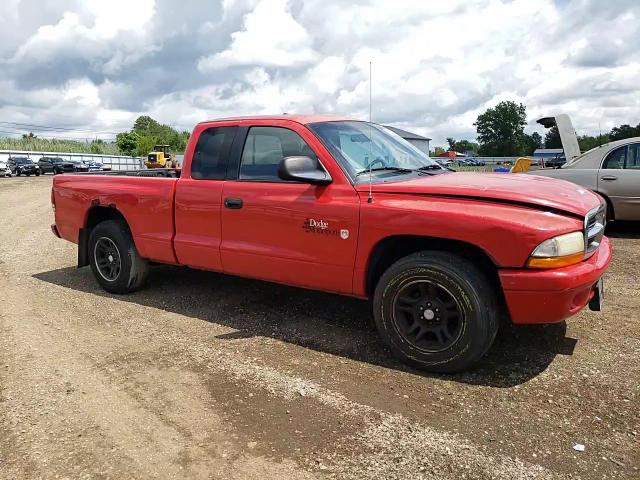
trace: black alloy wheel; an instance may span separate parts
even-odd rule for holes
[[[396,356],[404,362],[418,368],[435,372],[450,373],[463,370],[476,364],[491,346],[497,332],[502,310],[498,301],[498,286],[487,271],[481,270],[473,261],[450,252],[425,250],[408,255],[396,261],[382,275],[376,285],[372,303],[374,318],[379,334]]]
[[[428,280],[416,280],[405,285],[396,295],[394,302],[394,323],[403,335],[414,347],[427,352],[438,352],[447,349],[458,340],[462,332],[464,324],[464,313],[460,305],[451,292],[442,285]]]
[[[122,261],[120,253],[117,246],[110,238],[105,237],[101,237],[95,242],[93,251],[94,259],[97,270],[104,280],[111,282],[116,281],[122,269]]]

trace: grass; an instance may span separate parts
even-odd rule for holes
[[[52,139],[37,138],[33,139],[11,138],[0,138],[0,150],[13,150],[36,151],[79,153],[91,153],[98,154],[121,155],[115,143],[94,143],[70,140]]]

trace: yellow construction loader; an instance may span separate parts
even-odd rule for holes
[[[169,145],[155,145],[152,152],[149,153],[145,162],[145,166],[148,168],[177,168],[174,155],[170,153],[169,149]]]

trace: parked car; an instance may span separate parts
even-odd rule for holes
[[[558,121],[558,126],[565,153],[574,152],[566,156],[570,159],[558,169],[541,169],[530,172],[531,174],[571,181],[599,194],[605,198],[608,207],[607,212],[610,220],[621,220],[640,221],[640,137],[629,138],[608,143],[590,150],[584,153],[580,153],[576,137],[570,119],[566,114],[542,119],[546,124],[550,124],[550,118]]]
[[[18,176],[23,175],[29,176],[33,175],[40,176],[40,170],[37,165],[30,158],[21,156],[19,157],[10,157],[7,163],[12,173]]]
[[[566,159],[564,155],[565,154],[557,154],[557,155],[551,158],[549,158],[543,159],[543,168],[559,168],[566,163]]]
[[[485,166],[485,162],[484,161],[477,158],[469,157],[468,156],[465,160],[474,166]]]
[[[87,164],[86,164],[82,161],[74,159],[70,159],[71,163],[73,164],[74,172],[88,172],[89,168]]]
[[[88,166],[88,171],[100,171],[104,170],[103,164],[101,162],[94,160],[92,160],[86,163],[87,168]]]
[[[5,160],[0,159],[0,176],[5,177],[11,177],[12,173],[10,168]]]
[[[74,171],[74,164],[70,160],[66,160],[60,157],[45,157],[47,156],[39,158],[38,165],[42,173],[53,173],[54,175]]]
[[[151,262],[179,265],[370,299],[378,332],[400,359],[419,368],[444,372],[460,371],[476,363],[491,346],[503,315],[516,324],[561,322],[587,305],[599,311],[603,276],[611,259],[611,246],[604,234],[605,203],[599,196],[567,182],[527,176],[448,172],[404,140],[377,124],[323,116],[286,115],[270,117],[247,117],[204,122],[196,126],[188,142],[181,171],[171,169],[54,176],[51,197],[55,214],[53,234],[78,244],[78,267],[90,265],[97,282],[108,292],[124,294],[142,287]]]

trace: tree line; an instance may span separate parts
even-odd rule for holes
[[[179,131],[165,124],[161,124],[149,116],[140,116],[136,120],[131,131],[121,133],[116,136],[116,145],[122,154],[129,155],[146,156],[149,152],[153,150],[154,145],[169,145],[172,152],[183,152],[190,135],[189,131]]]
[[[523,131],[526,124],[526,108],[522,103],[518,104],[512,101],[503,101],[478,116],[475,125],[477,133],[477,142],[466,140],[456,140],[451,137],[447,137],[448,149],[464,153],[468,152],[482,156],[530,156],[537,148],[562,148],[560,137],[556,126],[548,130],[544,138],[536,132],[528,134]],[[578,142],[583,152],[608,142],[633,137],[640,136],[640,122],[636,127],[626,124],[615,127],[610,131],[597,136],[585,135],[578,135]],[[437,147],[429,154],[436,156],[447,151],[441,147]]]

